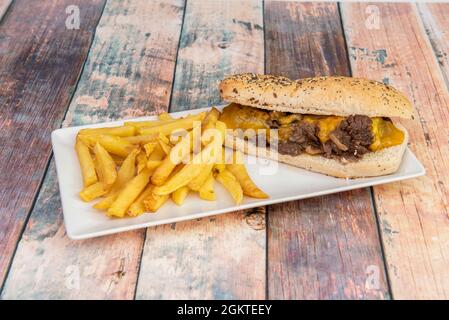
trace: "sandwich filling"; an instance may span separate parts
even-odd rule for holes
[[[363,115],[352,115],[347,117],[335,116],[322,116],[306,114],[297,114],[266,110],[232,103],[223,109],[220,120],[226,123],[227,127],[231,129],[240,129],[244,130],[251,129],[266,135],[266,141],[270,141],[270,129],[278,129],[278,136],[277,140],[279,153],[294,156],[304,153],[342,160],[355,161],[359,159],[369,152],[374,152],[389,147],[402,144],[404,140],[404,133],[393,125],[391,119],[378,117],[371,118]]]

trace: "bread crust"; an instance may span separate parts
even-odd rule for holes
[[[267,158],[311,171],[320,173],[340,178],[356,178],[380,176],[390,174],[397,171],[401,163],[408,141],[408,133],[402,125],[395,123],[395,127],[404,132],[404,140],[402,144],[366,154],[358,161],[344,163],[336,159],[331,159],[318,155],[310,155],[305,153],[295,156],[280,154],[276,151],[268,149],[264,147],[257,147],[240,138],[228,135],[225,140],[225,144],[229,147],[233,148],[250,155]],[[234,139],[235,143],[231,143]]]
[[[371,117],[390,117],[413,118],[413,108],[407,97],[394,88],[383,83],[361,78],[357,78],[338,76],[319,77],[294,80],[278,76],[245,73],[231,76],[221,81],[219,88],[222,99],[227,101],[249,106],[270,110],[307,114],[348,116],[353,115],[365,115]]]

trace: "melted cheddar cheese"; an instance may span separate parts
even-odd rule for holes
[[[311,123],[316,123],[319,129],[317,135],[321,142],[324,143],[329,140],[329,134],[336,129],[345,118],[340,116],[298,115],[272,111],[268,111],[251,107],[244,106],[232,103],[223,110],[219,120],[225,122],[227,128],[234,129],[242,129],[265,130],[269,138],[270,122],[275,121],[279,124],[278,129],[279,140],[287,140],[291,130],[291,124],[299,120]],[[379,117],[371,118],[372,124],[373,143],[369,147],[371,151],[377,151],[389,147],[401,144],[404,139],[404,133],[394,126],[392,122]]]
[[[317,123],[319,128],[318,134],[318,137],[322,143],[324,143],[329,140],[329,133],[337,129],[340,124],[344,119],[344,117],[336,116],[322,116],[306,115],[303,119],[304,121],[312,123]]]
[[[380,118],[372,118],[372,132],[374,137],[374,141],[369,147],[371,151],[376,151],[385,148],[393,146],[402,144],[404,140],[404,132],[395,127],[391,121]]]

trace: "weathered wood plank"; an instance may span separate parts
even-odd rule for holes
[[[144,0],[123,1],[115,0],[107,3],[96,32],[95,38],[75,94],[64,122],[64,126],[79,125],[101,121],[145,115],[168,109],[169,99],[175,65],[177,47],[181,29],[184,4],[183,0],[161,0],[149,2]],[[59,193],[54,166],[52,162],[23,238],[20,243],[3,292],[3,298],[133,299],[145,231],[141,230],[83,241],[72,241],[67,238],[61,215]]]
[[[418,3],[417,6],[427,34],[437,58],[437,60],[445,78],[447,86],[449,83],[449,3]]]
[[[367,4],[343,4],[342,9],[347,40],[350,50],[350,60],[354,75],[387,81],[405,93],[412,101],[417,111],[417,120],[401,121],[410,133],[410,147],[426,168],[428,174],[424,177],[374,188],[375,205],[377,209],[393,297],[397,299],[449,299],[449,280],[447,269],[449,262],[449,221],[448,217],[449,151],[448,143],[449,129],[449,95],[444,79],[421,21],[415,4],[376,4],[376,9],[380,14],[378,28],[372,28],[377,24],[365,25]]]
[[[265,297],[265,214],[262,207],[262,211],[239,212],[148,229],[142,261],[136,298],[141,299],[224,299],[228,298],[241,299],[259,299]],[[197,108],[217,103],[219,99],[217,85],[224,75],[239,72],[263,72],[264,66],[262,0],[221,1],[188,1],[178,57],[171,111]]]
[[[268,291],[270,299],[380,299],[389,297],[375,217],[372,210],[369,188],[307,200],[268,207]],[[284,75],[291,78],[298,78],[332,74],[349,75],[350,71],[348,63],[337,4],[333,3],[310,3],[265,1],[266,73]],[[367,286],[368,274],[373,272],[379,276],[374,288]]]
[[[90,1],[72,0],[39,2],[18,0],[13,3],[0,25],[0,133],[0,144],[2,148],[0,155],[0,171],[2,178],[0,184],[0,284],[4,279],[12,256],[46,168],[50,154],[50,132],[60,125],[93,37],[93,31],[99,20],[103,5],[102,0]],[[77,30],[67,30],[65,23],[67,16],[65,10],[68,5],[76,5],[85,9],[80,12],[81,28]]]

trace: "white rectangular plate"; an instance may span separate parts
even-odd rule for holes
[[[133,218],[113,219],[92,208],[92,203],[85,203],[79,199],[78,193],[82,188],[82,179],[77,157],[74,147],[77,132],[83,128],[90,128],[122,125],[124,121],[116,121],[107,123],[59,129],[52,132],[52,142],[56,165],[64,217],[67,234],[71,239],[83,239],[152,226],[192,219],[277,203],[307,198],[375,185],[393,182],[420,176],[425,174],[424,168],[408,148],[405,153],[402,164],[397,172],[390,175],[379,177],[349,180],[330,177],[283,164],[251,157],[245,159],[247,168],[251,177],[260,188],[271,196],[267,199],[254,199],[245,197],[242,205],[235,205],[231,197],[223,187],[216,182],[215,187],[217,198],[215,202],[201,200],[196,194],[189,194],[185,202],[181,207],[176,206],[170,199],[157,213],[149,213]],[[174,118],[207,110],[210,108],[206,108],[173,113]],[[139,118],[134,120],[155,120],[156,116]],[[272,168],[276,168],[275,174],[266,174]]]

